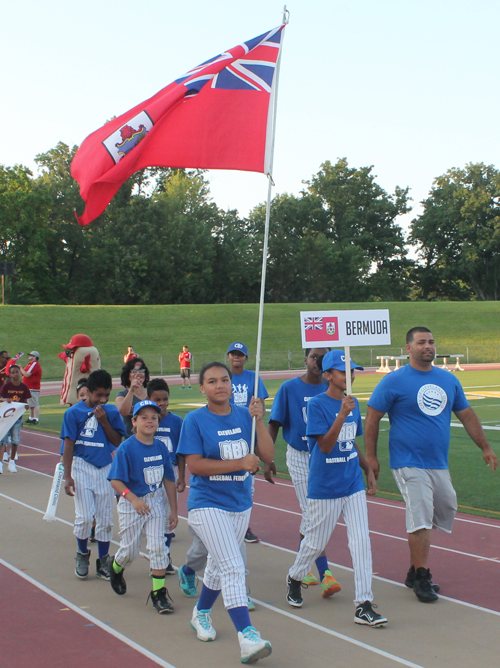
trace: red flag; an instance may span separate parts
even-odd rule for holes
[[[305,341],[308,343],[312,343],[320,341],[328,341],[334,342],[339,340],[339,334],[338,317],[304,317],[304,329]]]
[[[181,168],[234,169],[266,173],[269,168],[273,88],[274,74],[280,50],[284,25],[281,26],[225,52],[195,68],[160,91],[153,97],[107,123],[84,140],[72,161],[71,172],[80,185],[80,193],[87,205],[78,222],[85,226],[102,213],[122,184],[136,171],[151,166]]]

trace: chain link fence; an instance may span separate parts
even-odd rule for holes
[[[461,359],[461,364],[488,363],[500,363],[500,345],[473,345],[469,346],[461,345],[451,345],[437,348],[437,354],[461,354],[465,356]],[[261,370],[285,370],[302,369],[304,365],[304,352],[301,348],[296,350],[263,351],[261,355]],[[381,366],[377,356],[391,356],[406,355],[406,349],[398,347],[351,347],[351,356],[357,364],[366,367],[376,367]],[[177,354],[140,355],[150,370],[150,376],[163,376],[179,374],[179,364]],[[65,364],[57,357],[53,359],[42,359],[43,381],[56,380],[62,380]],[[226,350],[208,352],[193,352],[192,373],[197,373],[205,363],[213,361],[226,362]],[[114,377],[119,377],[123,364],[123,356],[101,356],[102,368],[106,369]],[[250,356],[245,368],[255,370],[255,359]]]

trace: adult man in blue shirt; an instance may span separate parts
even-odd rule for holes
[[[496,471],[498,460],[487,440],[478,418],[465,397],[462,387],[454,375],[432,365],[436,352],[435,342],[430,330],[424,327],[414,327],[406,335],[406,348],[409,354],[409,364],[381,380],[369,400],[365,428],[366,458],[377,478],[380,470],[376,454],[380,420],[387,411],[391,425],[389,435],[390,466],[406,505],[406,523],[411,561],[405,584],[412,588],[420,602],[432,602],[438,599],[437,592],[440,588],[432,582],[428,564],[432,528],[450,533],[457,508],[456,497],[448,470],[448,455],[450,439],[450,422],[452,410],[462,423],[468,435],[482,451],[484,461]]]

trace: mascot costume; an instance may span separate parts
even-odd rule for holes
[[[66,366],[60,398],[60,405],[68,404],[73,405],[77,403],[77,398],[76,389],[78,381],[83,375],[88,376],[88,374],[100,368],[100,359],[98,350],[94,347],[91,338],[83,334],[77,334],[72,337],[69,343],[61,346],[67,351],[59,353],[58,357],[65,361]]]

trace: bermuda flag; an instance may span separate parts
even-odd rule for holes
[[[80,193],[86,204],[84,214],[77,219],[81,225],[87,225],[102,213],[122,184],[138,170],[152,166],[178,168],[230,169],[269,173],[272,145],[272,123],[276,81],[275,72],[282,41],[284,24],[227,51],[191,70],[146,101],[107,123],[84,140],[72,163],[71,172],[80,185]]]
[[[339,340],[338,325],[338,317],[304,317],[304,329],[305,341],[308,343],[313,343],[319,341],[326,341],[330,340],[333,342]]]

